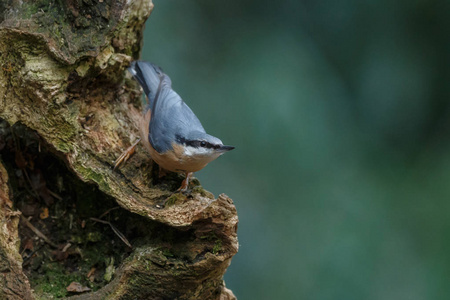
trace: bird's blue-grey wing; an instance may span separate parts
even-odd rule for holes
[[[152,118],[150,124],[150,134],[149,139],[154,147],[160,154],[172,148],[172,142],[177,140],[181,137],[185,137],[192,131],[206,132],[197,117],[176,92],[170,87],[170,78],[167,82],[164,77],[169,77],[164,74],[158,91],[155,100],[152,110]]]

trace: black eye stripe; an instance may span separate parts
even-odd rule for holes
[[[213,149],[217,149],[221,147],[219,146],[205,141],[197,140],[187,140],[183,138],[179,137],[177,137],[178,141],[181,143],[187,145],[185,146],[190,146],[196,148],[202,147],[210,149],[215,148]]]
[[[192,141],[192,146],[197,148],[200,147],[200,141]]]

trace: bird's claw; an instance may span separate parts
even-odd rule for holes
[[[118,167],[123,163],[124,163],[134,154],[136,146],[140,141],[142,139],[138,139],[138,140],[121,154],[114,163],[114,170]]]

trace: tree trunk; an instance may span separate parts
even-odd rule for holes
[[[154,6],[150,0],[124,1],[98,0],[21,1],[15,0],[0,0],[0,118],[6,121],[0,127],[0,189],[0,299],[31,299],[49,296],[62,297],[70,296],[79,299],[234,299],[232,292],[226,289],[222,278],[233,256],[238,251],[237,232],[238,218],[232,200],[223,194],[216,199],[194,180],[191,195],[174,193],[182,178],[174,173],[160,178],[143,145],[138,146],[136,153],[125,165],[116,170],[112,168],[114,160],[137,139],[138,132],[132,111],[141,108],[139,87],[125,70],[130,62],[139,57],[144,24]],[[56,287],[58,275],[43,269],[44,265],[56,267],[68,279],[78,278],[85,291],[67,288],[67,281],[62,280],[63,288]],[[103,260],[93,263],[88,254],[94,248]],[[27,267],[22,267],[22,257],[29,252]],[[51,287],[63,294],[52,294]],[[86,286],[92,280],[91,292]]]

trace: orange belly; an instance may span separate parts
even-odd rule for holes
[[[142,115],[139,121],[139,128],[141,139],[152,158],[158,165],[164,169],[174,172],[195,172],[200,170],[204,168],[210,161],[199,158],[197,159],[184,155],[184,150],[182,146],[173,143],[173,151],[168,151],[164,153],[158,153],[151,145],[148,138],[149,134],[149,125],[151,118],[151,111],[149,110]]]
[[[195,159],[191,157],[184,155],[184,151],[182,146],[174,144],[172,144],[174,150],[170,150],[164,153],[159,153],[148,143],[150,150],[150,154],[153,160],[161,167],[167,170],[174,172],[195,172],[200,170],[204,168],[209,162],[202,159]]]

